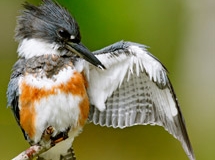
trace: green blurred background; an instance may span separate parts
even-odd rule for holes
[[[150,52],[160,59],[163,64],[167,67],[170,73],[170,78],[177,94],[186,123],[189,134],[197,159],[206,160],[215,160],[215,154],[215,70],[215,4],[213,0],[113,0],[59,0],[60,3],[68,8],[79,23],[82,35],[82,41],[89,49],[94,50],[101,48],[117,41],[124,40],[134,41],[140,43],[150,46]],[[144,160],[186,160],[187,158],[179,142],[170,135],[161,127],[143,126],[137,126],[121,130],[96,126],[89,124],[84,128],[83,133],[75,140],[74,146],[78,160]],[[0,0],[0,76],[0,143],[0,160],[7,160],[12,158],[29,146],[24,139],[22,134],[10,110],[6,108],[6,90],[12,66],[17,58],[16,50],[17,44],[13,39],[16,17],[19,13],[23,0],[10,1]],[[39,0],[29,0],[30,3],[39,4]]]

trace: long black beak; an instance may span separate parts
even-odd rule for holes
[[[90,50],[86,48],[82,43],[78,43],[68,42],[66,46],[67,49],[76,54],[82,58],[86,60],[95,66],[101,69],[105,69],[105,67],[95,56],[94,54],[93,56],[93,53],[89,51]]]

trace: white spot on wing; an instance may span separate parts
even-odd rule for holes
[[[106,107],[105,106],[105,102],[108,96],[112,96],[111,95],[116,88],[119,87],[124,78],[126,73],[127,73],[129,65],[126,64],[129,63],[129,59],[123,54],[120,55],[111,59],[108,58],[107,55],[98,55],[97,57],[107,68],[106,70],[102,70],[95,68],[94,68],[90,71],[89,78],[90,76],[89,84],[89,88],[88,90],[91,102],[91,104],[94,104],[100,111],[104,111]]]
[[[172,116],[175,116],[179,113],[178,112],[175,101],[174,100],[171,93],[170,94],[169,89],[165,89],[167,95],[168,101],[170,108]]]
[[[136,46],[134,45],[129,47],[130,51],[130,52],[135,54],[136,59],[135,64],[136,62],[136,70],[138,71],[137,74],[138,74],[141,68],[141,72],[143,69],[144,68],[146,72],[147,72],[150,79],[150,80],[154,80],[155,82],[159,82],[160,80],[160,72],[164,72],[164,68],[163,67],[152,55],[142,48],[141,48],[138,46]],[[139,68],[140,66],[140,69]]]

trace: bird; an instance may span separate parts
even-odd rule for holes
[[[191,144],[180,107],[171,83],[168,77],[168,72],[164,65],[154,56],[147,50],[147,46],[138,43],[127,41],[120,41],[99,50],[92,52],[82,44],[79,26],[76,21],[66,8],[61,6],[58,2],[50,0],[42,0],[41,4],[37,6],[26,2],[23,5],[24,8],[17,20],[17,25],[15,31],[15,39],[19,44],[17,49],[18,59],[13,67],[7,91],[7,104],[11,109],[17,122],[21,129],[26,140],[32,145],[46,146],[51,145],[53,147],[38,156],[38,159],[54,160],[65,159],[75,160],[72,144],[74,138],[79,135],[83,128],[87,123],[114,128],[124,128],[139,125],[157,125],[162,127],[179,140],[185,152],[190,160],[195,160],[195,156]]]

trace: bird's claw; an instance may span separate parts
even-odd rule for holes
[[[50,145],[53,146],[58,143],[68,138],[68,133],[69,129],[63,132],[61,132],[56,135],[54,132],[55,132],[55,128],[51,126],[49,126],[43,133],[42,137],[42,141],[40,141],[40,144],[47,144],[48,141]]]
[[[54,145],[68,138],[68,131],[64,131],[66,132],[61,132],[55,136],[53,137],[51,137],[52,143]]]
[[[42,138],[44,141],[48,141],[52,138],[51,137],[55,130],[52,126],[50,126],[47,128],[46,129],[43,133]]]

